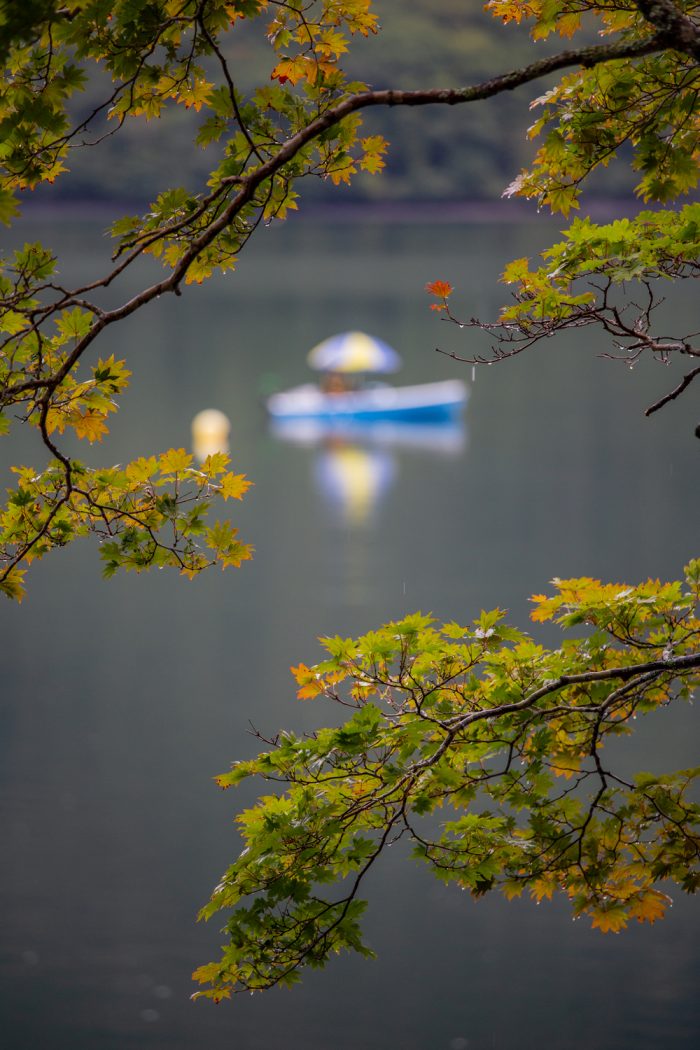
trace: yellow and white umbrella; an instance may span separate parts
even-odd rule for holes
[[[308,353],[307,360],[311,367],[320,371],[344,373],[387,373],[397,371],[401,366],[401,361],[397,352],[385,342],[361,332],[353,331],[333,336],[321,342]]]

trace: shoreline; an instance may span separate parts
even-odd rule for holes
[[[387,224],[418,223],[422,224],[475,223],[494,224],[540,222],[552,219],[559,222],[567,220],[559,214],[539,211],[534,203],[520,200],[511,201],[470,199],[463,201],[349,201],[345,203],[301,201],[297,214],[309,222],[354,223],[358,221],[375,221]],[[109,221],[122,214],[134,213],[141,214],[149,208],[148,202],[125,199],[102,200],[80,199],[65,199],[57,201],[22,201],[20,214],[15,221],[72,221],[77,219]],[[587,216],[600,221],[632,216],[641,210],[648,210],[649,206],[634,198],[593,198],[571,216]]]

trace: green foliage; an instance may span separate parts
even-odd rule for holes
[[[559,320],[571,317],[596,298],[591,290],[574,295],[574,282],[603,276],[618,285],[625,282],[691,276],[697,272],[700,253],[700,204],[691,204],[678,211],[641,212],[633,219],[622,218],[606,225],[597,225],[588,219],[576,220],[566,232],[564,241],[543,252],[546,265],[535,271],[530,271],[526,258],[510,263],[503,275],[504,283],[517,283],[516,304],[503,310],[501,317],[504,321],[516,320],[523,325],[539,321],[544,317]]]
[[[224,789],[255,776],[273,784],[280,793],[263,795],[237,818],[244,846],[200,914],[207,919],[222,911],[229,913],[222,959],[197,969],[193,977],[206,987],[199,994],[218,1000],[240,990],[257,990],[297,981],[303,967],[321,965],[342,949],[371,955],[358,925],[366,903],[358,897],[364,875],[391,843],[404,837],[437,877],[480,896],[498,887],[508,898],[526,893],[538,901],[560,891],[568,897],[575,916],[587,915],[600,931],[619,931],[631,920],[654,922],[671,901],[658,884],[671,880],[690,893],[700,886],[700,806],[689,797],[700,768],[667,774],[645,773],[628,782],[615,774],[604,757],[606,741],[633,733],[633,719],[689,697],[700,684],[700,562],[693,561],[681,583],[603,584],[591,579],[555,580],[553,596],[534,595],[534,621],[554,620],[566,633],[560,648],[549,650],[505,623],[500,609],[481,614],[469,627],[416,614],[355,639],[322,638],[328,657],[317,665],[292,667],[301,699],[324,698],[353,712],[344,724],[302,736],[284,731],[255,759],[237,763],[216,781]]]
[[[531,168],[521,173],[505,193],[536,197],[540,204],[565,214],[577,207],[582,182],[596,167],[606,166],[623,146],[632,145],[634,170],[644,173],[635,190],[645,200],[669,201],[691,190],[698,184],[699,171],[697,162],[700,130],[697,101],[700,73],[696,55],[671,48],[653,55],[613,61],[567,75],[559,83],[531,104],[542,111],[528,132],[531,138],[548,131]],[[647,34],[651,23],[643,4],[562,0],[539,0],[526,4],[503,0],[491,0],[488,7],[505,21],[533,18],[532,36],[536,41],[555,33],[568,37],[580,30],[584,13],[599,19],[603,36],[618,33],[631,40]],[[697,3],[670,5],[696,15]]]
[[[528,258],[517,259],[508,264],[502,276],[504,283],[515,286],[515,303],[503,308],[499,319],[504,323],[516,322],[522,331],[532,335],[542,323],[580,322],[601,303],[600,284],[597,293],[591,290],[593,279],[603,278],[611,285],[621,285],[631,281],[649,281],[697,276],[700,251],[700,204],[689,204],[679,210],[642,211],[634,219],[622,218],[605,225],[596,224],[588,218],[576,219],[564,234],[564,240],[541,253],[546,265],[532,271]],[[447,297],[454,291],[448,282],[436,281],[427,285],[427,290],[439,300],[433,308],[447,310]]]
[[[459,320],[448,301],[454,290],[447,281],[431,281],[425,289],[438,300],[430,308],[445,312],[448,319],[458,324],[481,328],[498,337],[490,356],[471,359],[474,364],[507,358],[561,331],[595,324],[613,337],[620,356],[631,368],[646,351],[665,364],[675,355],[700,358],[700,350],[695,343],[696,334],[653,334],[653,313],[660,301],[657,289],[660,281],[698,278],[700,274],[700,205],[691,203],[678,210],[641,211],[634,219],[622,218],[605,225],[595,224],[588,218],[576,219],[564,233],[564,240],[542,252],[543,265],[533,270],[527,257],[511,261],[503,272],[502,281],[513,287],[512,302],[503,308],[496,323]],[[681,393],[700,372],[698,365],[682,378],[680,384],[646,409],[649,416]],[[629,296],[629,287],[635,284],[641,287],[641,296]]]
[[[237,566],[252,556],[252,547],[239,541],[236,530],[228,524],[207,525],[206,518],[212,498],[241,498],[250,484],[244,476],[228,472],[229,458],[221,452],[208,457],[199,469],[193,465],[192,456],[180,449],[157,456],[143,457],[123,467],[92,469],[73,459],[70,463],[55,460],[40,474],[30,467],[13,468],[19,480],[0,516],[0,548],[7,564],[0,576],[0,591],[20,601],[24,595],[22,563],[27,566],[53,549],[90,533],[98,535],[105,576],[109,577],[119,568],[141,571],[155,567],[173,566],[190,579],[209,565]],[[88,414],[81,417],[80,436],[90,436]]]
[[[532,20],[531,36],[539,41],[555,33],[568,38],[581,29],[583,15],[598,19],[602,36],[617,35],[628,42],[643,40],[653,28],[664,43],[674,38],[678,46],[590,65],[585,62],[531,104],[540,114],[529,130],[528,137],[544,139],[531,165],[513,180],[503,195],[536,198],[540,206],[565,215],[578,208],[583,185],[591,173],[610,164],[624,148],[631,156],[632,168],[640,175],[634,191],[646,202],[670,203],[697,188],[700,173],[700,111],[696,103],[700,84],[698,3],[642,0],[629,4],[608,0],[539,0],[524,4],[506,0],[492,0],[487,6],[505,22]],[[653,283],[658,278],[698,278],[698,205],[680,210],[641,212],[637,217],[598,227],[588,219],[572,223],[562,242],[542,253],[547,265],[532,271],[526,258],[513,261],[503,273],[504,282],[516,285],[514,304],[504,308],[497,322],[466,321],[497,336],[491,355],[463,359],[475,364],[504,359],[563,329],[596,323],[610,335],[632,365],[645,350],[666,364],[673,353],[699,359],[700,353],[693,336],[655,337],[650,329],[657,298]],[[647,408],[648,415],[677,397],[700,373],[698,364],[682,377],[681,384]],[[631,296],[627,306],[613,295],[615,286],[631,281],[642,285],[643,306]],[[456,321],[442,292],[434,290],[435,282],[427,288],[439,298],[435,306]]]
[[[105,286],[143,254],[154,255],[177,277],[166,290],[235,268],[236,257],[261,219],[283,218],[296,204],[291,178],[312,172],[340,183],[357,170],[380,171],[385,144],[378,135],[357,139],[358,118],[326,130],[241,193],[245,179],[279,155],[282,145],[360,84],[347,85],[336,60],[347,50],[348,35],[374,33],[376,20],[366,0],[324,0],[312,5],[270,5],[262,0],[209,0],[204,4],[167,0],[132,0],[128,3],[34,4],[24,17],[8,11],[1,26],[7,44],[4,75],[0,88],[0,219],[8,223],[16,213],[16,193],[57,178],[73,148],[106,107],[113,131],[132,118],[155,119],[171,104],[202,113],[198,144],[226,140],[203,195],[172,187],[161,192],[143,217],[129,216],[114,223],[116,269],[103,280],[70,292],[55,282],[55,258],[40,244],[28,244],[5,260],[0,277],[0,432],[8,432],[13,409],[39,430],[52,459],[44,471],[21,468],[20,483],[0,517],[0,590],[20,599],[25,565],[88,531],[99,535],[105,570],[172,565],[190,577],[209,564],[237,565],[251,554],[228,523],[205,524],[212,497],[241,496],[247,487],[218,460],[198,470],[177,450],[127,466],[92,470],[61,452],[55,441],[69,429],[80,439],[101,442],[130,375],[123,361],[100,361],[80,375],[80,360],[102,330],[158,295],[162,288],[150,288],[120,310],[106,311],[87,297],[94,288]],[[241,20],[272,18],[259,27],[272,53],[266,83],[247,100],[235,89],[218,40]],[[96,62],[113,80],[107,99],[86,120],[73,123],[69,103],[86,84],[85,65]],[[212,82],[204,66],[219,68],[221,83]]]

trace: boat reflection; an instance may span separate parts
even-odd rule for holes
[[[460,418],[439,423],[415,423],[381,420],[370,422],[347,420],[334,421],[315,419],[271,419],[270,432],[276,437],[296,444],[314,447],[329,441],[342,441],[346,443],[388,448],[396,447],[413,448],[447,454],[457,454],[463,451],[467,442],[466,427]]]
[[[347,420],[288,419],[270,421],[270,432],[277,438],[316,451],[313,467],[314,482],[324,501],[347,525],[356,526],[368,523],[374,511],[391,487],[399,471],[397,451],[407,449],[452,456],[462,453],[467,444],[466,427],[460,419],[438,423],[405,423],[380,420],[365,423]]]

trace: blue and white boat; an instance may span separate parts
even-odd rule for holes
[[[457,420],[467,399],[467,386],[460,380],[446,380],[409,386],[395,387],[383,382],[360,382],[361,377],[372,374],[395,372],[402,366],[399,354],[382,340],[357,330],[328,337],[307,354],[308,365],[324,374],[319,384],[307,383],[269,397],[266,402],[268,413],[275,422],[309,420],[332,426],[355,424],[359,426],[386,421],[401,424],[441,424]]]
[[[310,383],[271,395],[266,402],[267,411],[274,420],[317,420],[329,423],[389,421],[413,423],[436,423],[452,421],[459,417],[467,400],[468,392],[466,385],[460,380],[452,379],[401,387],[377,383],[349,390],[327,392],[318,385]]]

